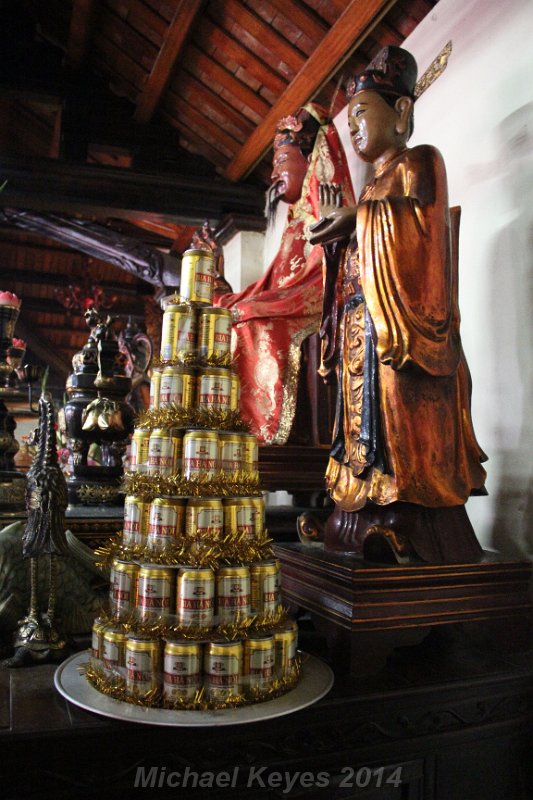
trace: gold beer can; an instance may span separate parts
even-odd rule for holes
[[[216,575],[216,594],[218,624],[231,623],[249,617],[251,613],[251,589],[249,568],[245,566],[226,566],[218,569]]]
[[[190,498],[187,503],[185,514],[185,534],[189,537],[203,537],[209,532],[217,537],[221,536],[224,528],[224,513],[222,500],[214,498]]]
[[[280,602],[280,566],[278,561],[273,559],[268,561],[256,562],[250,565],[251,589],[251,596],[252,612],[261,614],[273,613],[278,609]]]
[[[257,438],[252,434],[242,433],[244,434],[240,434],[243,447],[243,471],[254,474],[257,474],[258,470],[258,445]]]
[[[164,648],[163,683],[163,698],[170,703],[179,699],[193,701],[202,684],[202,646],[199,642],[167,641]]]
[[[208,697],[213,700],[223,701],[232,696],[239,695],[241,691],[243,647],[241,642],[232,641],[230,642],[211,642],[206,645],[204,661],[204,684]]]
[[[162,362],[177,360],[182,360],[187,356],[195,353],[197,336],[197,320],[196,311],[187,304],[179,303],[170,303],[165,307],[162,325],[160,358]]]
[[[275,666],[277,676],[281,678],[289,676],[293,669],[295,662],[297,649],[298,635],[297,623],[291,622],[283,629],[274,633],[276,668]]]
[[[215,277],[215,261],[213,253],[209,250],[201,249],[189,249],[183,253],[181,265],[180,296],[192,302],[204,303],[209,305],[212,303]]]
[[[148,458],[148,473],[152,475],[158,473],[164,475],[169,475],[179,471],[182,438],[177,435],[175,431],[170,431],[160,428],[152,430],[149,441]]]
[[[148,460],[149,443],[151,432],[149,428],[135,428],[130,445],[130,469],[133,471],[138,471],[141,466],[146,464]]]
[[[126,682],[126,690],[128,694],[141,697],[159,688],[160,684],[161,656],[161,648],[158,640],[133,634],[129,634],[126,639],[125,650]]]
[[[229,474],[242,470],[243,456],[243,446],[240,434],[228,432],[219,432],[220,458],[220,468],[224,473]]]
[[[168,366],[163,369],[160,385],[159,402],[159,407],[163,407],[170,404],[174,404],[186,408],[191,408],[194,403],[196,388],[195,373],[193,369],[185,367],[175,366]]]
[[[275,663],[275,650],[274,637],[269,635],[250,638],[244,641],[243,654],[243,676],[248,679],[243,682],[253,688],[265,689],[269,687],[274,677]]]
[[[233,411],[238,411],[240,406],[240,379],[238,374],[232,371],[230,373],[231,388],[230,405],[230,409]]]
[[[113,559],[110,580],[110,599],[111,607],[114,613],[119,614],[130,611],[136,607],[137,582],[139,569],[138,564],[117,559]]]
[[[150,397],[149,402],[150,408],[155,409],[159,408],[159,402],[160,388],[162,373],[162,368],[158,367],[153,368],[151,373],[150,388]]]
[[[142,620],[168,616],[174,607],[176,571],[171,568],[152,564],[150,565],[142,565],[139,570],[137,596],[137,609]]]
[[[261,531],[260,523],[258,523],[258,511],[256,498],[250,497],[236,497],[223,500],[224,512],[224,531],[226,535],[233,534],[237,534],[246,539],[254,539]]]
[[[92,629],[91,652],[92,657],[99,660],[103,660],[103,635],[106,628],[106,623],[102,617],[96,617],[93,623]]]
[[[190,430],[185,433],[183,440],[183,474],[185,478],[196,479],[203,477],[213,479],[219,471],[219,441],[217,431]]]
[[[147,539],[147,546],[155,550],[161,550],[170,545],[174,544],[178,536],[182,535],[184,531],[185,501],[180,499],[170,498],[155,498],[150,505],[148,534]]]
[[[204,359],[223,357],[229,355],[231,346],[232,315],[229,309],[214,307],[200,309],[199,316],[198,347],[199,356]]]
[[[222,411],[229,411],[231,404],[231,381],[230,370],[223,368],[208,368],[199,372],[197,386],[197,404],[199,408],[211,409]]]
[[[181,567],[178,572],[176,600],[176,614],[181,625],[190,625],[211,627],[213,622],[215,599],[215,579],[213,571],[209,568],[197,567]]]
[[[135,495],[129,495],[125,497],[124,508],[124,518],[122,542],[124,546],[129,547],[142,546],[145,544],[148,531],[150,503]]]
[[[126,633],[120,628],[112,627],[106,629],[103,634],[103,649],[102,658],[104,665],[104,671],[109,674],[115,670],[125,665],[125,655]]]

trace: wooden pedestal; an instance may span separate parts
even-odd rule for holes
[[[531,573],[531,563],[507,560],[488,552],[477,564],[434,565],[425,564],[404,566],[371,564],[352,557],[325,552],[322,545],[311,547],[293,543],[275,545],[275,553],[282,566],[282,592],[284,600],[293,610],[298,607],[310,611],[316,628],[326,636],[331,657],[336,666],[349,670],[352,675],[370,674],[380,668],[396,646],[418,644],[437,626],[454,626],[454,634],[483,637],[497,637],[498,646],[512,648],[526,646],[530,632],[532,606],[528,589]]]

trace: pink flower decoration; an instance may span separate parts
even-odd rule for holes
[[[21,300],[14,294],[10,292],[6,291],[0,291],[0,305],[4,305],[13,306],[20,308]]]
[[[26,342],[24,340],[16,338],[12,338],[12,346],[18,348],[23,349],[25,350],[27,346]]]

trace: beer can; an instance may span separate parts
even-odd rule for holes
[[[201,358],[205,359],[221,357],[229,355],[231,347],[232,316],[230,309],[215,307],[200,309],[199,316],[198,343],[198,351]]]
[[[230,409],[233,411],[238,411],[240,406],[240,379],[238,374],[232,371],[230,373],[231,388],[230,403]]]
[[[185,433],[183,440],[183,474],[185,478],[194,479],[204,477],[209,479],[213,479],[219,470],[219,444],[218,435],[215,431],[195,430],[190,430]]]
[[[130,695],[143,696],[154,690],[158,689],[160,685],[161,655],[160,641],[146,637],[131,634],[126,637],[125,652],[126,680],[126,690]]]
[[[148,474],[154,474],[159,473],[163,475],[169,475],[179,471],[182,439],[174,432],[159,428],[153,430],[150,436],[149,442],[148,459]]]
[[[240,434],[243,447],[243,470],[249,473],[257,473],[258,469],[258,447],[257,438],[252,434]]]
[[[92,629],[91,650],[91,654],[93,658],[101,660],[103,659],[103,635],[106,628],[106,623],[102,617],[96,617],[93,623]]]
[[[186,408],[191,408],[194,403],[196,386],[194,370],[190,368],[177,366],[168,366],[163,369],[160,383],[159,402],[159,407],[163,407],[170,404],[174,404]]]
[[[104,671],[109,674],[119,668],[124,667],[125,661],[125,652],[126,634],[121,628],[115,627],[107,627],[103,634],[103,652],[102,652],[104,667]]]
[[[273,636],[269,635],[250,638],[244,641],[243,654],[243,676],[248,677],[247,683],[249,687],[266,688],[271,684],[274,677],[275,663],[275,648]]]
[[[155,550],[160,550],[176,542],[176,537],[183,534],[184,530],[185,500],[170,498],[155,498],[150,505],[148,534],[147,539],[147,546]]]
[[[278,677],[285,677],[290,675],[295,663],[298,637],[297,624],[292,622],[279,631],[276,631],[273,636],[275,645],[276,673]]]
[[[145,544],[148,531],[150,503],[135,495],[129,495],[125,497],[124,508],[124,518],[122,542],[124,546],[129,547],[142,546]]]
[[[136,428],[133,433],[130,448],[130,467],[132,471],[138,471],[139,467],[147,463],[148,459],[149,442],[151,433],[149,428]]]
[[[241,690],[243,649],[242,643],[237,641],[229,642],[211,642],[206,645],[204,661],[204,685],[209,699],[222,701],[232,696],[239,695]]]
[[[181,267],[180,296],[193,302],[212,304],[215,274],[215,262],[213,253],[209,250],[201,249],[190,249],[183,252]]]
[[[251,597],[252,611],[255,613],[274,613],[280,605],[280,569],[279,562],[273,559],[260,562],[256,562],[250,565],[251,589]]]
[[[152,369],[151,375],[150,386],[150,391],[149,402],[150,408],[155,409],[159,408],[159,402],[160,388],[162,373],[162,369],[158,367]]]
[[[224,525],[224,514],[222,501],[219,499],[203,498],[192,498],[188,500],[185,512],[185,535],[191,537],[200,537],[210,533],[216,536],[222,536]]]
[[[165,309],[163,316],[161,339],[161,349],[160,354],[162,363],[174,360],[183,360],[186,356],[196,353],[197,323],[196,311],[187,304],[170,303]]]
[[[223,500],[224,512],[224,531],[226,535],[234,533],[247,539],[255,539],[262,529],[261,520],[259,517],[258,506],[255,498],[251,497],[236,497]]]
[[[110,600],[112,609],[114,613],[119,614],[130,611],[135,608],[136,602],[137,586],[137,582],[140,565],[117,559],[113,559],[110,578]]]
[[[202,685],[202,646],[199,642],[167,641],[164,648],[163,683],[163,695],[164,699],[171,702],[178,699],[182,699],[192,701]]]
[[[176,571],[172,568],[152,564],[140,566],[138,578],[137,605],[138,612],[142,620],[158,617],[165,617],[169,615],[174,607],[175,585]]]
[[[218,622],[220,624],[230,623],[251,616],[251,601],[250,572],[248,566],[226,566],[217,570],[216,579],[216,595]]]
[[[197,384],[197,404],[199,408],[223,411],[229,411],[231,404],[231,382],[230,371],[224,368],[212,367],[199,372]]]
[[[229,474],[242,470],[243,466],[243,445],[240,434],[228,432],[219,432],[220,460],[220,468],[224,473]]]
[[[185,625],[211,626],[213,622],[215,598],[215,580],[213,571],[209,568],[195,567],[181,567],[178,572],[176,602],[176,614],[180,624]]]

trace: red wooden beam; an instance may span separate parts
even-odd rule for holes
[[[92,31],[96,8],[97,0],[74,0],[72,4],[72,8],[67,46],[66,57],[67,62],[72,68],[77,69],[82,66],[86,58]]]

